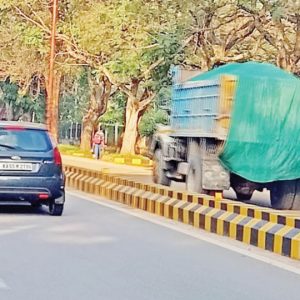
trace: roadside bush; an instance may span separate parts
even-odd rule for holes
[[[149,137],[153,135],[156,130],[158,124],[167,125],[169,122],[169,117],[166,111],[157,109],[151,109],[144,114],[139,124],[139,132],[142,137]]]

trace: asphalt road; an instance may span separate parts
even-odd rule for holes
[[[106,200],[98,203],[88,201],[83,199],[79,192],[68,194],[65,212],[62,217],[50,217],[45,209],[33,210],[29,207],[0,206],[0,299],[9,300],[30,299],[99,300],[136,300],[217,299],[262,299],[266,300],[299,299],[300,269],[299,263],[291,261],[291,265],[299,268],[298,274],[249,257],[244,254],[226,249],[201,239],[202,234],[199,230],[200,239],[186,234],[175,230],[184,224],[174,224],[172,229],[141,218],[145,213]],[[148,215],[155,220],[160,217]],[[282,258],[275,256],[275,262]],[[217,235],[211,235],[217,239]],[[132,215],[133,211],[137,216]]]

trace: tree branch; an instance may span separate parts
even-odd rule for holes
[[[139,76],[140,80],[141,79],[147,78],[152,70],[153,70],[157,67],[162,63],[164,62],[164,58],[161,58],[157,60],[157,61],[150,65],[148,69]]]
[[[33,14],[37,17],[41,25],[46,29],[48,29],[48,28],[40,16],[35,12],[30,4],[27,4],[27,5],[30,9]]]
[[[254,24],[255,24],[256,29],[260,32],[267,42],[275,48],[277,49],[278,48],[277,45],[276,40],[269,32],[265,30],[263,25],[260,20],[259,17],[255,16],[254,20],[255,20]]]
[[[229,41],[226,43],[225,50],[226,51],[230,50],[231,48],[239,42],[243,40],[249,36],[253,33],[256,27],[253,21],[248,21],[248,22],[244,24],[239,28],[235,31],[232,33],[234,33],[231,37]],[[242,31],[245,27],[246,29],[243,33]],[[249,28],[246,28],[247,27]]]
[[[141,111],[145,109],[152,101],[156,96],[156,93],[153,93],[149,96],[147,96],[149,97],[139,102],[139,111]]]
[[[48,33],[49,34],[51,34],[51,30],[47,27],[44,26],[44,24],[41,24],[33,19],[27,15],[20,9],[18,7],[14,6],[15,9],[19,15],[28,21],[34,24],[44,31]]]
[[[300,14],[296,14],[297,19],[296,34],[296,38],[294,50],[294,63],[297,64],[300,60]]]

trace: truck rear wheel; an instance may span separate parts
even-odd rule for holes
[[[171,182],[171,180],[166,176],[165,171],[163,168],[163,158],[161,149],[156,149],[154,154],[153,165],[153,181],[158,184],[169,186],[170,186]]]
[[[298,193],[300,194],[300,189],[297,194],[297,181],[300,181],[298,180],[286,180],[282,181],[278,181],[273,183],[271,189],[271,204],[272,208],[279,209],[283,209],[288,210],[293,209],[297,209],[296,207],[299,201],[294,201],[298,199],[295,199],[300,197],[300,195],[297,195]]]
[[[197,142],[194,141],[193,140],[189,146],[188,156],[189,170],[186,177],[186,189],[190,192],[200,193],[204,193],[204,191],[202,187],[202,165],[201,154],[201,150]]]
[[[236,192],[237,200],[244,201],[249,201],[251,199],[252,195],[253,194],[246,194],[240,193],[236,191],[234,192]]]
[[[296,182],[296,193],[292,209],[295,210],[300,210],[300,179],[297,179]]]
[[[255,189],[255,185],[254,183],[243,178],[236,174],[232,173],[231,172],[230,182],[231,186],[235,192],[237,197],[237,200],[242,201],[249,201],[251,198]]]

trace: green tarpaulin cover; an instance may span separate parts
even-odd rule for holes
[[[300,79],[270,64],[253,62],[245,63],[231,63],[195,77],[190,81],[217,79],[223,74],[237,76],[237,85],[234,106],[232,114],[231,125],[225,146],[220,158],[225,167],[234,173],[254,182],[269,182],[277,180],[286,180],[300,178]]]

